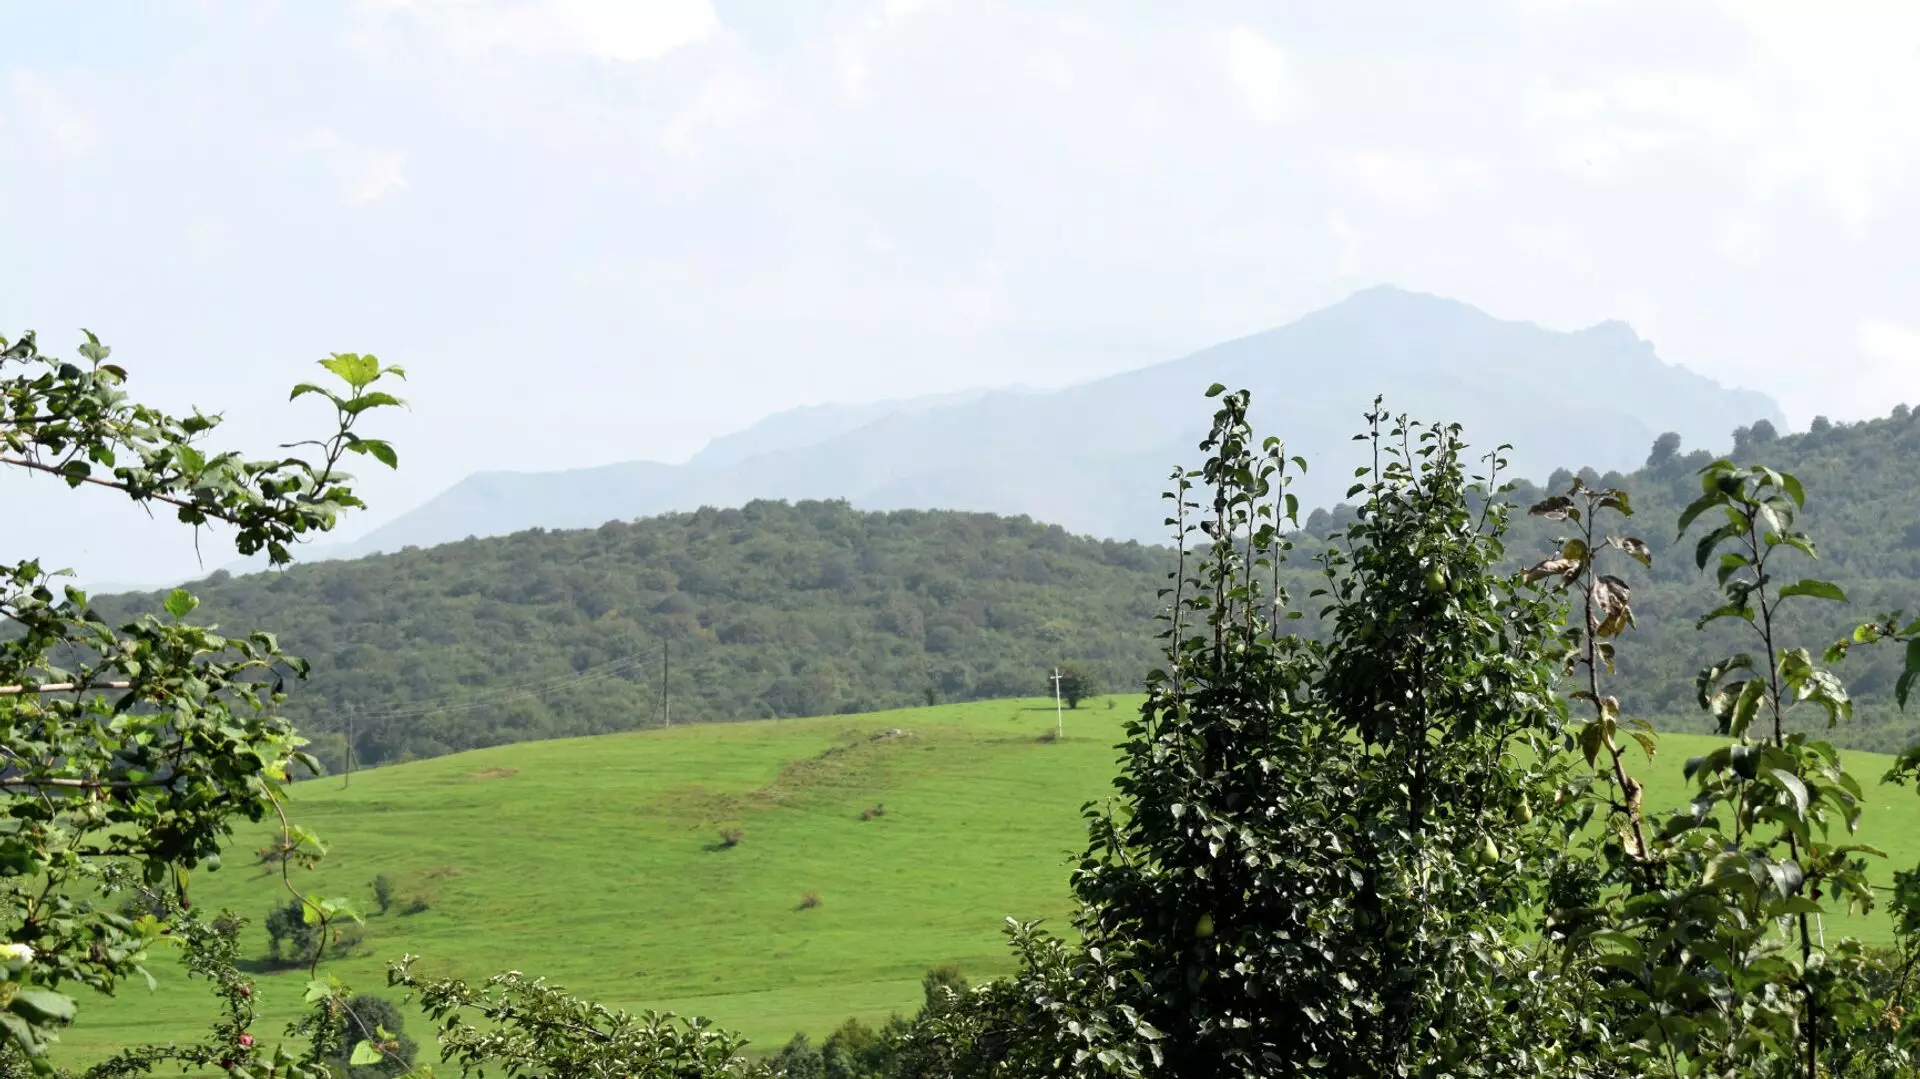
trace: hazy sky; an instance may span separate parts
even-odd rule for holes
[[[1366,285],[1389,281],[1561,329],[1623,317],[1674,363],[1776,395],[1792,422],[1875,415],[1920,389],[1920,3],[1565,0],[1410,3],[588,0],[58,4],[0,0],[0,334],[37,327],[46,346],[69,350],[83,324],[110,342],[146,397],[230,412],[233,439],[259,451],[315,418],[284,396],[327,351],[371,351],[411,369],[411,413],[380,419],[402,451],[401,474],[367,478],[375,524],[474,470],[682,457],[716,435],[783,407],[1005,383],[1058,384],[1156,361],[1289,320]],[[8,513],[0,557],[42,551],[113,581],[194,570],[188,540],[17,480],[0,481],[9,509],[64,506],[57,522]]]

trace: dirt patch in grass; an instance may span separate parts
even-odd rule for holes
[[[497,779],[510,777],[517,774],[517,769],[505,767],[495,767],[472,773],[471,778],[476,779]]]
[[[919,740],[910,732],[888,729],[879,731],[847,732],[848,741],[827,748],[812,756],[788,761],[769,784],[741,793],[720,793],[699,785],[690,785],[669,791],[640,807],[640,812],[693,817],[692,826],[703,827],[734,821],[756,810],[798,804],[817,792],[834,789],[864,789],[880,783],[890,757]]]

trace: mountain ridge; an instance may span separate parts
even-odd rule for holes
[[[1777,404],[1757,391],[1734,389],[1659,357],[1652,344],[1616,319],[1568,333],[1494,316],[1461,301],[1380,284],[1278,327],[1213,345],[1183,357],[1054,390],[982,390],[854,405],[810,406],[778,413],[716,440],[683,465],[636,461],[553,471],[475,473],[354,542],[311,548],[309,559],[341,558],[542,527],[567,528],[761,499],[845,499],[862,509],[940,509],[1029,515],[1086,535],[1146,541],[1161,539],[1158,486],[1174,462],[1185,459],[1205,426],[1198,394],[1214,380],[1252,389],[1267,427],[1280,432],[1314,467],[1299,490],[1306,506],[1337,502],[1348,439],[1377,393],[1385,391],[1390,409],[1465,423],[1469,438],[1492,433],[1513,444],[1512,472],[1540,478],[1560,466],[1590,465],[1603,471],[1636,467],[1654,436],[1674,429],[1691,445],[1725,445],[1733,428],[1762,419],[1785,426]],[[1543,411],[1541,402],[1573,379],[1584,386]],[[1607,384],[1633,388],[1631,395],[1606,393]]]

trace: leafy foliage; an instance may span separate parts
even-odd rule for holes
[[[1798,477],[1808,500],[1796,510],[1800,530],[1820,537],[1817,567],[1796,571],[1831,582],[1851,603],[1790,603],[1779,612],[1779,632],[1820,654],[1818,643],[1848,638],[1864,613],[1914,609],[1913,593],[1920,578],[1920,529],[1916,529],[1913,493],[1920,479],[1920,423],[1909,410],[1897,410],[1887,417],[1780,437],[1728,460],[1750,466],[1762,451],[1773,470]],[[1630,501],[1637,519],[1656,521],[1642,533],[1649,564],[1622,558],[1612,571],[1637,597],[1637,646],[1617,656],[1616,694],[1637,701],[1638,714],[1660,729],[1713,732],[1716,720],[1698,707],[1694,656],[1738,653],[1751,648],[1738,621],[1718,620],[1696,629],[1698,615],[1726,603],[1713,576],[1701,574],[1693,558],[1700,535],[1681,537],[1670,527],[1701,494],[1700,473],[1717,459],[1703,450],[1676,454],[1631,474],[1586,472],[1583,482],[1593,490],[1619,489]],[[1838,746],[1897,753],[1907,747],[1913,727],[1895,696],[1906,660],[1902,646],[1861,649],[1846,664],[1854,715],[1831,732],[1820,709],[1787,716],[1787,728],[1821,733]],[[1540,518],[1516,518],[1507,539],[1511,566],[1529,563],[1563,531],[1564,523]],[[1321,543],[1355,516],[1353,506],[1311,514],[1302,543]],[[1521,509],[1563,492],[1574,474],[1568,472],[1549,490],[1518,479],[1508,497]],[[1326,631],[1308,618],[1305,631],[1321,637]]]
[[[141,975],[149,946],[166,937],[198,933],[202,954],[216,956],[226,945],[214,930],[194,930],[167,914],[187,908],[189,873],[219,864],[220,849],[236,818],[257,821],[278,809],[290,767],[304,758],[292,725],[276,713],[286,675],[304,675],[306,665],[282,652],[270,633],[231,638],[186,620],[198,601],[184,590],[173,590],[152,612],[117,625],[39,560],[0,567],[0,799],[0,923],[7,925],[0,979],[0,1033],[14,1049],[39,1063],[53,1032],[76,1014],[67,982],[109,992],[129,976]],[[170,506],[188,526],[220,521],[233,529],[236,548],[284,563],[299,536],[331,528],[341,511],[360,505],[339,465],[352,452],[394,464],[392,448],[355,430],[364,412],[399,403],[374,384],[402,373],[368,356],[340,354],[321,362],[345,387],[301,386],[293,396],[319,395],[333,407],[333,433],[284,448],[309,452],[257,461],[205,448],[218,417],[176,417],[130,400],[123,388],[128,376],[91,333],[79,348],[80,364],[44,355],[31,332],[0,352],[0,464],[59,477],[71,486],[114,490],[140,504]],[[317,840],[288,827],[282,864],[317,854]],[[117,901],[137,889],[149,897],[130,918]],[[311,910],[322,920],[343,911],[336,902],[313,901]]]
[[[1497,572],[1505,511],[1471,495],[1486,486],[1465,476],[1457,429],[1371,416],[1378,463],[1361,478],[1366,505],[1324,565],[1326,616],[1336,632],[1325,646],[1285,632],[1290,615],[1280,576],[1296,504],[1285,489],[1290,463],[1277,440],[1256,441],[1246,421],[1247,396],[1223,394],[1200,471],[1175,473],[1170,499],[1181,564],[1166,592],[1166,666],[1149,676],[1149,697],[1126,742],[1116,808],[1090,812],[1093,838],[1075,878],[1081,942],[1074,946],[1017,923],[1009,927],[1022,971],[920,1031],[954,1059],[1000,1063],[955,1074],[1288,1075],[1514,1074],[1563,1058],[1531,1034],[1554,1027],[1567,998],[1531,959],[1548,910],[1537,882],[1559,861],[1553,748],[1562,716],[1552,691],[1559,609],[1531,583]]]
[[[1831,725],[1851,712],[1840,681],[1778,635],[1782,613],[1793,599],[1844,600],[1836,586],[1813,578],[1781,585],[1784,559],[1813,555],[1813,538],[1794,526],[1806,496],[1798,478],[1760,466],[1742,469],[1720,460],[1700,471],[1701,494],[1679,517],[1681,534],[1697,520],[1712,524],[1694,545],[1697,566],[1715,565],[1724,600],[1699,622],[1744,622],[1755,648],[1709,665],[1698,678],[1700,704],[1731,743],[1687,763],[1697,789],[1691,808],[1656,824],[1646,820],[1617,735],[1625,726],[1651,756],[1656,742],[1645,720],[1623,720],[1620,701],[1601,687],[1614,668],[1614,642],[1635,620],[1628,584],[1598,567],[1602,555],[1652,561],[1646,541],[1597,531],[1602,514],[1632,515],[1631,499],[1620,489],[1593,490],[1576,478],[1570,491],[1534,506],[1534,515],[1580,529],[1530,574],[1581,588],[1584,621],[1567,631],[1587,686],[1574,696],[1593,711],[1578,740],[1590,765],[1603,755],[1609,829],[1583,836],[1575,848],[1592,856],[1583,894],[1558,912],[1555,931],[1573,963],[1589,964],[1591,983],[1605,988],[1620,1037],[1601,1058],[1642,1073],[1808,1075],[1839,1065],[1841,1074],[1866,1074],[1853,1051],[1880,1016],[1861,987],[1867,958],[1857,942],[1842,941],[1830,950],[1810,924],[1837,903],[1858,908],[1872,904],[1861,856],[1878,853],[1831,835],[1835,823],[1851,834],[1862,810],[1860,785],[1845,773],[1832,746],[1789,731],[1788,716],[1799,706],[1819,707]]]
[[[424,980],[413,973],[410,956],[391,968],[389,983],[418,995],[419,1005],[439,1028],[442,1057],[468,1073],[494,1068],[504,1075],[564,1079],[598,1079],[611,1076],[694,1077],[745,1076],[764,1073],[742,1055],[743,1042],[735,1035],[715,1029],[702,1020],[652,1014],[635,1016],[574,998],[560,988],[513,971],[495,976],[478,988],[458,979]]]

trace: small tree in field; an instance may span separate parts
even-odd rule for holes
[[[385,1079],[406,1074],[410,1070],[417,1051],[416,1043],[404,1033],[404,1019],[396,1006],[386,999],[370,994],[357,994],[349,1000],[336,1021],[338,1050],[327,1064],[348,1079]],[[360,1027],[371,1031],[372,1038],[377,1044],[377,1058],[371,1062],[355,1063],[346,1048],[366,1039]],[[364,1062],[368,1054],[362,1052],[361,1058]]]
[[[306,911],[307,905],[301,898],[294,898],[270,911],[264,922],[269,942],[269,958],[273,963],[296,967],[308,966],[318,957],[324,946],[324,939],[318,925],[309,921]]]
[[[1069,663],[1062,663],[1056,669],[1059,676],[1058,691],[1068,708],[1076,709],[1081,701],[1098,695],[1099,687],[1094,677],[1082,667]],[[1048,685],[1049,693],[1054,689],[1053,672],[1049,672]]]

